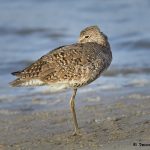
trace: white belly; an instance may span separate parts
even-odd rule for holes
[[[50,84],[48,85],[51,92],[55,92],[60,91],[62,90],[70,87],[68,84],[62,83],[57,83],[53,84]]]
[[[69,85],[66,83],[56,83],[46,84],[42,81],[38,79],[33,79],[22,83],[21,86],[37,86],[48,85],[49,89],[51,92],[55,92],[60,91],[64,89],[69,88]]]

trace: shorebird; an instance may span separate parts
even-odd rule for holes
[[[52,88],[69,88],[73,89],[73,93],[70,100],[70,106],[73,117],[74,127],[74,131],[73,135],[79,134],[79,129],[75,109],[75,102],[74,102],[77,91],[78,88],[86,85],[90,83],[99,77],[103,71],[107,69],[111,63],[112,59],[112,55],[110,45],[107,36],[100,30],[98,26],[91,26],[84,29],[80,32],[80,36],[78,42],[74,44],[62,46],[55,49],[51,51],[46,54],[29,66],[24,69],[20,71],[14,72],[11,74],[19,77],[9,84],[14,87],[27,86],[49,85],[51,89]]]

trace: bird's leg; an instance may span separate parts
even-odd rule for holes
[[[74,89],[72,96],[70,100],[70,105],[71,111],[73,115],[74,127],[74,131],[73,135],[77,135],[79,131],[77,120],[76,115],[75,109],[75,105],[74,100],[76,95],[77,89]]]

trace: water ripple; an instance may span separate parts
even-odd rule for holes
[[[5,27],[0,27],[0,35],[3,36],[10,35],[25,36],[30,36],[34,34],[40,34],[46,36],[44,37],[54,38],[58,38],[67,36],[67,35],[63,33],[65,29],[58,29],[56,30],[48,28],[36,28],[38,27],[34,28],[27,28],[29,27],[18,29],[20,28]]]
[[[135,68],[129,68],[125,67],[127,68],[112,68],[108,70],[106,70],[108,71],[103,74],[105,76],[114,76],[123,75],[138,74],[149,74],[150,72],[150,68],[149,67]]]

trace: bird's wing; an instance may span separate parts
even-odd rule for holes
[[[51,72],[46,75],[47,76],[42,77],[42,80],[46,82],[66,81],[76,80],[78,81],[82,78],[86,78],[87,75],[91,73],[92,70],[95,69],[94,62],[96,61],[97,57],[98,48],[100,48],[98,44],[94,43],[84,43],[86,44],[76,43],[78,44],[74,44],[67,46],[62,47],[54,50],[50,52],[46,55],[41,58],[44,62],[47,62],[50,66],[51,68],[53,65],[54,69],[54,72]]]
[[[70,80],[74,78],[79,78],[84,75],[83,72],[86,74],[86,66],[90,67],[89,66],[89,64],[96,59],[95,51],[92,45],[92,44],[87,45],[85,44],[71,44],[73,45],[64,46],[57,48],[51,51],[47,54],[43,56],[38,60],[26,68],[21,71],[16,72],[12,73],[22,79],[39,79],[45,82],[54,82],[64,80]]]

